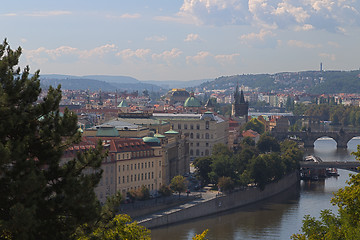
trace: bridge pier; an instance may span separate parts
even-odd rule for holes
[[[347,142],[349,141],[344,141],[338,140],[337,143],[337,148],[342,148],[347,149]]]
[[[314,148],[314,141],[304,141],[304,148]]]

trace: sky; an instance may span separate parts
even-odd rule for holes
[[[324,70],[357,70],[360,66],[360,0],[161,0],[61,0],[12,0],[2,1],[0,12],[0,32],[2,40],[6,38],[12,48],[22,47],[23,52],[20,62],[21,67],[28,65],[32,71],[40,69],[41,74],[90,75],[120,75],[129,76],[142,80],[190,80],[203,79],[240,74],[271,73],[293,71],[318,70],[322,61]]]

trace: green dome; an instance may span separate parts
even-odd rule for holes
[[[159,138],[165,138],[165,136],[161,134],[157,134],[159,133],[155,134],[154,133],[154,137]]]
[[[201,107],[200,101],[195,98],[194,96],[189,96],[191,97],[187,98],[184,104],[184,107]]]
[[[155,143],[160,144],[160,140],[158,138],[154,137],[146,137],[142,138],[144,143]]]
[[[170,131],[165,132],[165,134],[178,134],[179,132],[172,130],[168,130]]]

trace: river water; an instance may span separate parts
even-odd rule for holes
[[[331,205],[330,200],[334,192],[345,186],[351,172],[343,170],[339,170],[340,177],[332,177],[325,180],[313,181],[300,181],[299,186],[295,187],[270,199],[230,211],[181,223],[151,230],[152,239],[157,240],[167,239],[176,240],[187,240],[200,233],[205,229],[209,229],[207,236],[210,240],[215,239],[219,240],[244,239],[264,239],[269,240],[290,239],[291,234],[298,233],[301,228],[304,215],[310,214],[311,216],[318,217],[322,209],[330,209],[336,212],[336,207]],[[313,154],[323,159],[323,161],[355,161],[355,158],[351,154],[360,143],[360,139],[352,139],[348,144],[348,149],[337,149],[335,141],[328,138],[316,140],[314,149],[309,149],[305,151],[305,155]]]

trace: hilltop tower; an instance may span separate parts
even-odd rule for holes
[[[234,102],[232,105],[232,116],[244,118],[247,123],[248,115],[248,109],[249,103],[245,101],[243,91],[241,90],[239,94],[239,89],[238,84],[234,93]]]

